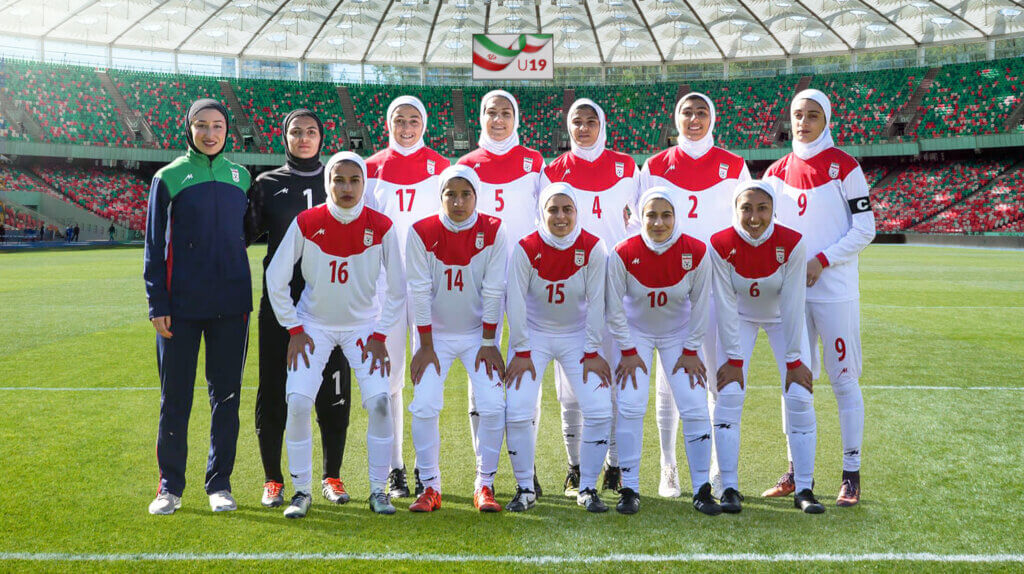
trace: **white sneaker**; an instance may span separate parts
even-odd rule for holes
[[[308,492],[297,492],[292,498],[290,503],[283,513],[286,518],[302,518],[306,516],[311,505],[312,496]]]
[[[668,466],[662,466],[661,476],[658,493],[662,498],[677,498],[681,496],[681,490],[679,485],[679,481],[677,465],[673,464]]]
[[[150,504],[148,508],[149,513],[155,515],[168,515],[172,514],[181,507],[181,498],[166,491],[161,491],[157,496]]]
[[[224,490],[212,493],[209,496],[210,507],[213,512],[223,512],[237,510],[237,505],[230,491]]]
[[[724,485],[720,471],[717,472],[713,472],[710,476],[710,483],[712,487],[712,495],[719,500],[724,493]],[[711,469],[716,471],[719,469]]]

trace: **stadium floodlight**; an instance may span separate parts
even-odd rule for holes
[[[931,22],[935,25],[941,28],[944,28],[953,22],[953,20],[949,18],[945,17],[931,17]]]
[[[757,34],[752,33],[748,33],[741,36],[742,40],[749,43],[756,43],[761,40],[761,36]]]
[[[865,25],[865,29],[877,35],[887,30],[887,26],[883,24],[877,23],[873,23],[866,26]]]
[[[802,35],[810,39],[818,39],[824,34],[819,30],[809,29],[811,30],[803,30]]]

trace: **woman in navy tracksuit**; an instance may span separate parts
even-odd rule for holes
[[[244,221],[250,177],[247,170],[221,156],[228,132],[228,109],[213,99],[201,99],[192,104],[186,118],[187,153],[158,171],[151,184],[147,221],[144,271],[150,318],[156,330],[157,359],[161,386],[161,402],[157,446],[160,481],[158,496],[149,506],[150,514],[172,514],[180,505],[185,483],[188,420],[191,410],[200,339],[205,339],[206,357],[205,371],[212,413],[210,444],[205,483],[213,512],[235,510],[230,483],[239,426],[238,417],[239,396],[248,340],[248,317],[252,307],[252,287],[244,233]]]

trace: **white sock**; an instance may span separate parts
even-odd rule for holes
[[[305,396],[293,393],[288,396],[288,411],[286,425],[285,439],[288,458],[288,468],[296,492],[310,493],[312,484],[312,447],[311,412],[314,404],[313,400]]]
[[[608,446],[612,421],[610,417],[596,420],[584,418],[580,449],[580,490],[589,489],[596,489],[597,479],[607,455]]]
[[[536,434],[533,421],[529,420],[521,421],[507,421],[506,425],[508,453],[515,478],[519,487],[526,489],[533,490],[534,482],[534,462]]]
[[[616,436],[617,410],[617,394],[612,391],[611,396],[612,415],[611,418],[608,449],[606,457],[607,467],[618,467],[620,466]]]
[[[714,437],[718,465],[721,475],[723,488],[739,488],[738,481],[738,463],[740,443],[740,424],[745,395],[744,390],[740,388],[739,384],[734,382],[729,384],[718,392],[713,421]]]
[[[792,465],[793,459],[792,450],[789,443],[788,422],[787,406],[785,397],[780,397],[782,417],[782,426],[784,434],[786,438],[787,461]]]
[[[583,429],[583,419],[582,412],[577,403],[561,403],[562,430],[568,459],[568,464],[572,466],[580,465],[580,458],[581,440]]]
[[[832,387],[838,404],[839,419],[843,451],[843,471],[858,471],[860,467],[861,446],[862,446],[865,411],[859,382],[855,379],[845,379],[833,383]]]
[[[475,455],[479,457],[479,444],[478,440],[479,418],[476,407],[472,384],[467,385],[468,389],[469,418],[472,443]]]
[[[384,394],[369,399],[364,406],[368,412],[367,441],[368,475],[371,491],[382,490],[387,480],[394,441],[390,395]]]
[[[712,431],[711,450],[711,455],[709,471],[709,480],[713,481],[717,480],[720,483],[722,479],[722,474],[718,462],[716,434]],[[715,411],[717,402],[717,393],[709,390],[707,394],[708,413],[712,415]],[[721,494],[719,491],[715,494]],[[721,486],[719,484],[714,486]]]
[[[682,420],[686,454],[690,473],[693,491],[695,495],[703,484],[709,482],[709,470],[711,459],[712,436],[710,422],[707,418],[693,419],[688,419],[684,416]]]
[[[816,418],[813,402],[813,395],[800,385],[792,384],[784,397],[787,407],[788,420],[789,426],[788,431],[789,443],[793,456],[794,479],[797,492],[807,489],[812,488],[816,449]]]
[[[390,469],[399,469],[404,468],[403,445],[404,447],[404,419],[403,396],[402,391],[400,390],[390,395],[390,399],[393,406],[392,410],[392,434],[394,438],[391,448],[390,463]]]
[[[411,424],[412,436],[416,454],[416,466],[419,470],[420,479],[425,487],[431,487],[440,493],[440,472],[439,467],[440,445],[439,417],[423,418],[413,415]]]
[[[667,383],[657,383],[656,400],[656,418],[659,431],[661,456],[660,461],[662,467],[671,466],[677,464],[676,450],[677,446],[676,440],[679,420],[678,409]]]
[[[643,416],[625,416],[620,410],[617,415],[616,436],[620,451],[619,463],[622,473],[622,485],[631,489],[635,492],[639,492],[639,474],[643,441]]]
[[[505,421],[504,410],[493,413],[484,413],[480,415],[479,434],[479,448],[477,458],[477,477],[475,483],[475,490],[483,486],[487,486],[493,489],[494,478],[497,472],[500,455],[500,450],[504,439]]]

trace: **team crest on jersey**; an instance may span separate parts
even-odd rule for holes
[[[829,177],[834,179],[838,177],[840,169],[840,165],[836,162],[832,162],[829,167],[828,173]]]
[[[583,250],[577,249],[574,254],[574,264],[579,267],[583,266],[585,262],[585,254]]]
[[[682,254],[682,269],[688,271],[692,269],[693,265],[693,257],[691,253]]]
[[[725,179],[728,173],[728,171],[729,167],[727,163],[721,163],[719,166],[719,172],[718,172],[721,179]]]
[[[239,171],[235,168],[231,168],[231,170],[232,180],[236,183],[240,182],[240,178]]]
[[[528,173],[532,170],[533,162],[533,158],[527,157],[523,159],[523,171]]]
[[[435,161],[433,160],[427,160],[426,163],[426,169],[428,174],[433,175],[435,174]]]
[[[623,177],[624,173],[624,162],[615,162],[615,172],[617,177]]]
[[[485,236],[483,232],[479,232],[476,234],[475,245],[475,249],[483,249],[484,246]]]
[[[784,247],[776,247],[775,253],[777,262],[781,264],[785,262],[785,251]]]
[[[373,244],[374,238],[374,231],[370,228],[366,228],[364,232],[363,242],[365,246],[369,247]]]

